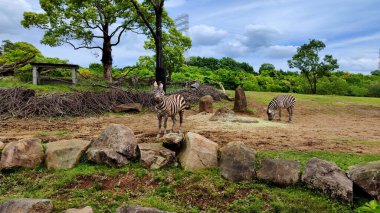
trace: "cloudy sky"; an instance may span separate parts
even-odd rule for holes
[[[251,0],[167,0],[165,4],[170,16],[174,18],[187,13],[190,18],[190,27],[189,34],[193,42],[189,55],[221,58],[228,56],[240,61],[249,62],[257,71],[262,63],[272,63],[277,67],[288,71],[287,61],[296,51],[297,47],[314,38],[324,41],[327,47],[321,54],[332,54],[338,61],[341,70],[345,70],[367,74],[378,68],[378,62],[380,43],[380,0],[374,0]],[[101,57],[96,57],[96,52],[87,50],[73,50],[70,46],[54,47],[44,46],[39,43],[44,33],[37,29],[23,29],[20,23],[24,11],[41,11],[38,0],[0,0],[0,40],[23,41],[29,42],[36,46],[45,56],[69,59],[70,63],[78,64],[85,66],[92,62],[99,62]],[[113,49],[114,65],[121,67],[134,64],[139,56],[153,53],[143,49],[144,36],[127,33],[120,44]]]

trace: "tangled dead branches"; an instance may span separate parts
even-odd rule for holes
[[[118,89],[106,92],[81,92],[57,94],[58,93],[51,93],[43,95],[35,95],[35,91],[24,89],[16,88],[14,89],[0,89],[0,116],[5,117],[11,116],[14,117],[31,117],[35,116],[50,117],[75,116],[81,116],[95,114],[100,114],[106,112],[110,112],[112,108],[119,104],[130,103],[139,103],[152,110],[155,104],[151,93],[138,91],[126,91]],[[177,91],[172,93],[177,93],[183,95],[188,102],[193,103],[198,102],[201,97],[205,95],[209,95],[213,96],[214,100],[220,100],[227,97],[226,95],[221,93],[209,86],[202,86],[197,89],[189,89]]]

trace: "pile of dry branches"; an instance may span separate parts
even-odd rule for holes
[[[180,94],[184,97],[186,101],[191,103],[195,103],[199,102],[199,99],[204,96],[207,95],[211,95],[215,101],[219,101],[223,99],[228,99],[228,96],[225,94],[220,92],[214,88],[210,86],[206,85],[202,85],[195,89],[189,89],[176,91],[170,94]]]
[[[27,117],[39,116],[46,117],[75,116],[82,116],[92,114],[100,114],[106,112],[110,112],[112,108],[120,104],[127,103],[139,103],[148,108],[153,109],[155,104],[151,93],[138,91],[126,91],[118,89],[106,92],[85,92],[67,93],[61,94],[53,93],[42,95],[35,95],[35,91],[31,90],[15,88],[16,89],[0,89],[0,116]],[[201,97],[205,95],[209,95],[213,96],[214,100],[220,100],[226,96],[213,88],[208,86],[202,86],[197,89],[189,89],[173,92],[183,95],[188,102],[193,103],[198,102]]]

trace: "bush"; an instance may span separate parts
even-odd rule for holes
[[[368,96],[375,97],[380,97],[380,82],[375,82],[371,83],[368,87]]]
[[[380,203],[379,203],[375,200],[373,200],[365,204],[357,209],[359,213],[380,213]]]

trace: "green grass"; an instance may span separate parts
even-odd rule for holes
[[[298,102],[302,103],[306,105],[314,105],[319,104],[335,106],[363,105],[376,106],[380,107],[380,98],[366,97],[354,97],[346,96],[324,95],[298,94],[293,94]],[[283,93],[268,92],[264,92],[246,91],[246,96],[249,101],[255,100],[258,104],[266,105],[276,96]],[[234,96],[234,91],[225,91],[232,97]]]
[[[258,154],[258,159],[267,158],[274,158],[294,160],[298,160],[304,167],[312,157],[316,157],[320,159],[336,163],[339,167],[346,171],[348,170],[349,166],[355,165],[357,164],[380,160],[380,155],[370,155],[366,154],[346,153],[336,152],[318,151],[259,151]]]
[[[0,202],[13,198],[45,198],[52,199],[55,212],[60,212],[66,209],[89,205],[97,212],[114,212],[116,208],[123,205],[132,204],[152,207],[167,211],[180,212],[344,212],[352,212],[352,207],[335,201],[318,192],[309,190],[301,185],[286,187],[277,187],[258,181],[245,181],[236,183],[223,179],[220,175],[218,169],[204,170],[198,173],[187,172],[177,167],[166,168],[159,170],[148,170],[136,163],[120,168],[113,168],[105,166],[90,164],[83,158],[81,163],[74,168],[67,170],[49,171],[42,166],[36,169],[23,169],[1,172],[0,177]],[[346,170],[349,165],[379,159],[379,157],[352,154],[345,158],[341,153],[321,153],[315,152],[307,153],[284,152],[280,153],[264,152],[258,158],[279,156],[283,158],[300,160],[304,165],[311,156],[316,156],[323,159],[337,161],[338,165]],[[354,208],[362,205],[369,200],[361,199],[355,199]],[[115,186],[106,188],[108,180],[114,180]],[[126,186],[117,184],[123,180],[128,180]],[[91,181],[86,185],[80,185],[84,181]]]

